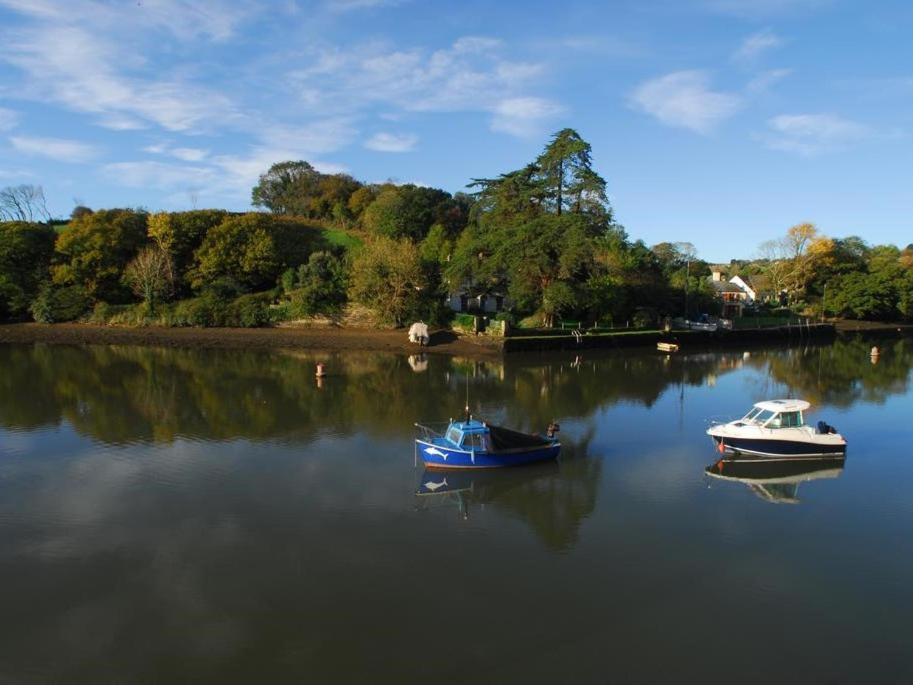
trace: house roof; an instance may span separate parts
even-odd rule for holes
[[[743,289],[732,283],[724,281],[711,281],[711,286],[719,293],[729,292],[740,293],[744,293]]]

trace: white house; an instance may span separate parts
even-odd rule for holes
[[[464,312],[476,314],[488,314],[497,313],[503,311],[508,305],[507,299],[504,295],[490,292],[477,295],[470,295],[467,291],[452,293],[448,296],[448,303],[451,309],[456,312]]]
[[[737,275],[729,279],[730,283],[735,285],[743,291],[747,296],[746,301],[749,305],[755,303],[758,299],[757,294],[753,287],[739,276]]]

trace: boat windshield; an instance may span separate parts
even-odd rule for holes
[[[446,434],[446,439],[455,444],[458,445],[460,444],[461,435],[459,430],[455,427],[451,427]]]
[[[758,408],[752,408],[743,418],[743,420],[750,421],[754,420],[760,414],[762,410]]]
[[[786,412],[775,412],[764,410],[758,416],[756,421],[767,428],[786,428],[799,427],[803,426],[802,411]]]
[[[769,410],[759,410],[754,419],[757,423],[761,424],[765,424],[773,418],[777,413]]]

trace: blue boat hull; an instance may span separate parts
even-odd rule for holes
[[[416,440],[417,449],[426,467],[441,469],[480,469],[510,467],[552,460],[558,457],[561,444],[556,441],[544,446],[493,453],[482,451],[466,451],[452,448],[438,442]]]

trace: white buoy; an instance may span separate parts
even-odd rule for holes
[[[873,346],[870,352],[870,356],[879,356],[880,352],[877,346]]]
[[[325,367],[323,363],[317,363],[316,368],[316,378],[322,378],[326,376]]]

